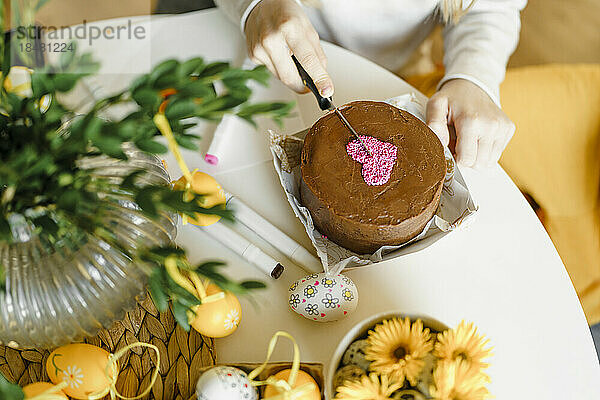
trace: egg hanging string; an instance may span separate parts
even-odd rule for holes
[[[181,273],[177,265],[177,257],[173,255],[170,256],[165,259],[165,269],[173,280],[187,291],[200,299],[203,304],[213,302],[221,299],[225,297],[225,293],[222,291],[209,296],[206,292],[205,285],[201,280],[197,273],[191,270],[186,270],[187,277]],[[185,260],[179,260],[185,263]]]
[[[39,394],[32,397],[28,397],[27,400],[64,400],[64,395],[59,395],[58,392],[62,391],[62,389],[66,388],[68,385],[66,381],[63,381],[58,384],[54,386]]]
[[[192,175],[180,151],[168,121],[163,112],[160,112],[154,115],[153,120],[154,123],[163,136],[166,138],[168,147],[173,154],[180,169],[186,181],[185,188],[187,192],[191,189]],[[187,216],[182,213],[182,222],[185,226],[187,222]]]
[[[145,396],[150,392],[156,381],[159,373],[160,363],[160,353],[157,347],[149,343],[137,342],[124,347],[115,353],[110,355],[105,370],[105,375],[110,384],[107,388],[97,393],[94,393],[88,396],[88,400],[97,400],[101,399],[109,393],[111,400],[119,399],[128,400],[134,400],[139,399]],[[118,375],[116,372],[111,375],[111,371],[117,371],[118,366],[117,361],[128,351],[136,347],[146,347],[155,351],[157,356],[155,364],[156,367],[153,373],[147,388],[140,394],[134,397],[125,397],[118,393],[116,386]]]
[[[225,297],[224,291],[207,297],[205,286],[201,281],[198,275],[190,269],[187,272],[189,280],[182,274],[177,266],[177,259],[173,256],[167,258],[165,262],[166,269],[172,279],[182,287],[192,294],[198,296],[203,303],[206,303],[218,300]],[[191,189],[192,175],[180,151],[167,118],[161,111],[154,116],[153,121],[157,128],[166,139],[169,149],[173,154],[186,182],[185,188],[188,193]],[[187,224],[187,217],[184,213],[182,216],[182,224]]]
[[[258,367],[248,374],[248,378],[253,386],[258,386],[269,385],[275,387],[281,394],[270,397],[267,400],[289,400],[300,399],[305,395],[316,389],[314,383],[310,382],[300,386],[293,388],[300,368],[300,355],[299,348],[296,341],[289,333],[283,331],[279,331],[274,334],[269,343],[266,360]],[[263,381],[256,381],[254,380],[266,367],[271,357],[277,343],[279,337],[285,337],[292,341],[294,350],[292,366],[289,376],[287,380],[279,379],[272,376]]]

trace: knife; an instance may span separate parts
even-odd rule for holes
[[[312,79],[293,54],[292,58],[296,66],[303,83],[313,94],[316,98],[320,108],[324,111],[333,110],[343,123],[362,145],[369,156],[372,157],[371,153],[367,146],[342,113],[333,103],[332,97],[326,98],[321,95],[313,80]]]

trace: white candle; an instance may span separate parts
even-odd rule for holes
[[[252,126],[245,121],[235,115],[227,114],[221,119],[214,132],[213,137],[206,154],[204,158],[207,163],[213,165],[217,165],[222,158],[227,149],[228,137],[233,132],[241,132],[248,131],[249,134],[254,133]],[[222,95],[225,91],[223,84],[218,80],[215,84],[215,88],[217,95]],[[254,64],[247,58],[243,62],[242,68],[247,70],[253,68]]]

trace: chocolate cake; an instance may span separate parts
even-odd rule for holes
[[[359,254],[373,253],[383,245],[398,245],[404,243],[418,235],[435,213],[439,204],[446,168],[443,146],[433,132],[422,122],[411,114],[383,102],[355,101],[340,107],[342,113],[361,137],[372,154],[368,155],[363,146],[343,124],[339,116],[332,112],[322,117],[310,128],[303,145],[301,160],[301,202],[309,209],[316,228],[334,242]]]

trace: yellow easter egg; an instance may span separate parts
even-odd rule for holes
[[[294,397],[295,400],[320,400],[321,397],[318,385],[311,375],[302,370],[299,370],[296,380],[292,388],[296,388],[309,383],[313,383],[314,387],[312,390],[299,397]],[[265,388],[264,394],[262,398],[266,400],[281,394],[277,388],[268,384]],[[283,380],[287,381],[291,372],[291,369],[285,369],[275,374],[274,377],[279,380]]]
[[[110,353],[100,348],[92,345],[81,343],[64,345],[58,348],[51,353],[46,363],[46,367],[49,378],[55,384],[65,381],[68,385],[62,390],[65,394],[76,399],[86,399],[92,394],[96,394],[106,390],[110,387],[110,382],[106,375],[106,368],[109,362]],[[113,379],[118,373],[114,366],[108,375]]]
[[[225,292],[224,298],[198,305],[194,308],[195,316],[190,323],[193,328],[203,335],[215,338],[225,337],[233,333],[237,328],[241,320],[242,314],[241,306],[236,296],[229,292]],[[224,291],[214,284],[209,284],[205,290],[208,296]]]
[[[38,383],[33,383],[23,387],[23,390],[26,400],[43,393],[55,387],[55,385],[51,383],[47,382],[36,382]],[[62,391],[58,391],[51,394],[57,398],[62,398],[68,400],[67,396]]]
[[[224,207],[226,200],[224,190],[213,177],[205,173],[198,171],[194,171],[192,174],[191,190],[196,193],[204,196],[199,203],[202,207],[209,208],[222,204],[224,209]],[[222,217],[215,215],[203,214],[197,213],[195,219],[187,219],[190,223],[201,226],[207,226],[216,223]],[[174,189],[181,190],[185,189],[187,182],[184,176],[174,182]]]

